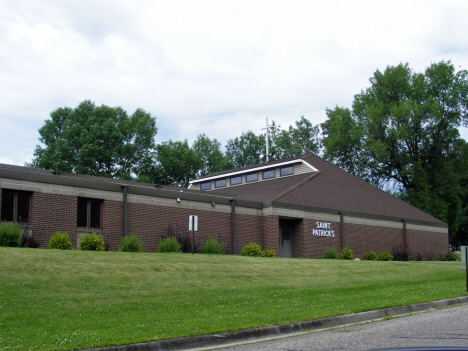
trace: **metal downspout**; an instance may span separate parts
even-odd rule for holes
[[[128,234],[128,214],[127,201],[128,187],[126,186],[122,186],[123,194],[123,235],[125,238]]]
[[[341,249],[342,251],[345,247],[345,243],[344,222],[344,217],[342,212],[340,212],[340,225],[341,243]]]
[[[406,224],[405,220],[402,220],[403,224],[403,247],[406,248],[407,246],[407,235]]]
[[[231,205],[231,216],[232,236],[232,254],[235,255],[236,255],[236,218],[235,205],[235,201],[234,199],[230,199]]]

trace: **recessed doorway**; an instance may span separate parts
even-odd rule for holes
[[[280,257],[290,258],[294,257],[293,252],[294,238],[298,224],[300,220],[296,219],[279,219],[280,238]]]

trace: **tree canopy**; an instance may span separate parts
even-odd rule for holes
[[[295,122],[296,127],[289,126],[288,130],[282,130],[279,125],[277,128],[274,122],[272,124],[273,126],[271,136],[272,149],[276,154],[278,159],[294,157],[310,153],[318,153],[320,148],[320,141],[319,136],[320,130],[318,125],[314,125],[302,115],[299,120]]]
[[[130,118],[121,107],[96,106],[91,100],[85,100],[74,109],[66,107],[56,109],[50,115],[51,119],[45,121],[44,125],[39,129],[40,136],[39,140],[46,146],[36,146],[31,166],[46,169],[83,174],[129,179],[137,177],[145,162],[149,162],[151,158],[150,154],[155,147],[154,140],[157,131],[155,118],[143,110],[138,108]]]
[[[215,139],[211,139],[204,134],[200,134],[194,142],[192,148],[196,155],[196,157],[200,159],[202,163],[202,165],[197,174],[199,178],[200,177],[219,172],[232,168],[221,149],[221,143]]]
[[[433,63],[424,73],[414,73],[407,64],[388,66],[384,72],[376,71],[370,80],[371,86],[354,97],[352,109],[337,107],[327,110],[327,121],[321,125],[323,138],[324,157],[342,168],[375,184],[394,191],[399,196],[415,206],[449,223],[449,231],[453,236],[458,232],[462,210],[461,196],[466,190],[461,183],[463,176],[461,156],[467,144],[460,138],[458,128],[468,123],[468,72],[464,70],[456,71],[450,62]]]
[[[186,187],[189,185],[189,181],[196,178],[199,171],[202,168],[203,164],[202,160],[190,146],[186,140],[182,142],[169,140],[156,146],[156,152],[154,160],[154,167],[150,175],[150,177],[153,183],[172,186]]]
[[[259,155],[265,152],[266,143],[264,134],[256,135],[251,130],[233,139],[228,140],[226,148],[226,156],[230,165],[232,165],[232,168],[237,168],[256,164],[261,162]]]
[[[300,156],[309,153],[318,153],[320,149],[320,140],[319,136],[320,130],[318,125],[314,125],[302,115],[299,120],[295,122],[295,128],[291,125],[287,130],[281,129],[281,126],[277,125],[272,120],[269,136],[269,153],[275,153],[277,159]],[[248,131],[240,136],[229,140],[226,147],[227,166],[242,167],[260,163],[262,162],[259,156],[266,153],[266,138],[265,134],[256,135],[252,131]]]

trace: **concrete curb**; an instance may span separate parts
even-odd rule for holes
[[[384,309],[319,319],[310,321],[244,330],[239,331],[168,340],[157,342],[144,343],[109,347],[105,347],[94,349],[87,351],[161,351],[184,350],[207,348],[225,346],[236,343],[242,343],[254,341],[262,339],[280,337],[312,331],[347,325],[362,322],[370,321],[383,318],[387,316],[397,316],[415,312],[419,312],[442,307],[468,303],[468,296],[465,296],[456,298]]]

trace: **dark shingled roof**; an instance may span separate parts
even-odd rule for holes
[[[209,191],[221,195],[230,195],[239,199],[267,202],[271,201],[329,209],[338,210],[345,212],[353,212],[417,220],[438,223],[443,223],[432,216],[397,198],[328,162],[313,154],[297,157],[306,161],[319,170],[319,172],[304,174],[248,184]],[[256,165],[261,166],[266,164]]]
[[[310,177],[312,173],[308,173],[295,176],[287,177],[280,179],[277,178],[272,180],[255,182],[237,186],[218,189],[210,191],[220,195],[232,196],[240,199],[263,202],[270,201],[282,192],[286,191],[299,182]]]

